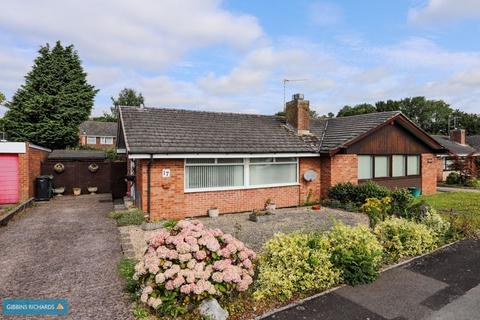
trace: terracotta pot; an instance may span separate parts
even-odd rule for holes
[[[73,188],[73,192],[75,196],[79,196],[81,193],[81,188]]]
[[[312,208],[312,210],[320,210],[321,208],[321,206],[319,205],[314,205],[310,208]]]

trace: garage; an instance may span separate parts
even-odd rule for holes
[[[19,195],[18,162],[18,154],[0,154],[0,204],[4,204],[17,203],[19,200]]]
[[[47,157],[51,150],[25,142],[12,142],[0,141],[0,205],[5,204],[13,204],[21,202],[35,196],[34,187],[34,182],[36,177],[40,175],[41,164]]]

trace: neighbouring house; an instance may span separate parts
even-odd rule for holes
[[[303,95],[297,94],[286,106],[286,117],[263,115],[207,112],[169,109],[121,107],[117,146],[117,152],[126,154],[129,175],[134,182],[131,186],[130,193],[137,205],[150,215],[151,220],[206,215],[209,208],[218,208],[221,213],[240,212],[263,208],[267,199],[271,200],[279,207],[297,206],[326,197],[329,187],[342,182],[363,183],[370,180],[389,187],[418,187],[426,194],[434,193],[436,189],[437,159],[436,154],[445,151],[440,144],[400,112],[385,112],[324,120],[309,119],[309,101],[303,99]]]
[[[476,157],[480,157],[480,151],[467,143],[466,135],[464,129],[454,129],[450,131],[450,136],[435,135],[432,137],[447,150],[447,153],[438,155],[439,160],[439,166],[437,170],[437,180],[441,182],[445,181],[449,174],[453,172],[458,172],[456,166],[456,162],[461,161],[471,161]]]
[[[480,151],[480,135],[470,135],[472,136],[467,136],[466,139],[467,144],[468,144],[473,147],[478,151]]]
[[[83,122],[80,126],[80,145],[104,150],[114,148],[116,143],[117,123],[115,122],[106,122],[94,121],[91,120]]]
[[[42,162],[46,159],[51,150],[26,142],[12,142],[0,141],[0,204],[14,204],[28,199],[35,196],[35,178],[40,175]]]

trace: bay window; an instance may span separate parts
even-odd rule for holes
[[[298,158],[280,158],[271,157],[267,158],[219,158],[197,159],[185,159],[185,188],[187,191],[232,189],[265,186],[289,185],[296,184],[298,180],[297,174]]]

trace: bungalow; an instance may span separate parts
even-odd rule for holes
[[[223,213],[247,211],[262,208],[268,198],[273,200],[278,207],[296,206],[325,197],[329,187],[341,182],[363,183],[370,180],[389,187],[419,187],[425,195],[436,191],[437,153],[444,151],[442,146],[400,112],[385,112],[325,120],[309,119],[309,101],[303,99],[303,95],[297,94],[286,104],[286,117],[261,115],[209,112],[167,109],[120,107],[117,152],[126,152],[128,171],[134,181],[131,191],[137,205],[148,213],[152,219],[177,218],[205,215],[209,208],[216,207]]]
[[[455,168],[455,161],[472,161],[476,157],[480,156],[480,152],[476,149],[467,143],[464,129],[454,129],[450,131],[450,136],[435,135],[432,137],[447,150],[447,153],[437,155],[440,161],[440,165],[437,172],[437,180],[441,182],[445,181],[449,174],[457,171],[458,168]]]

